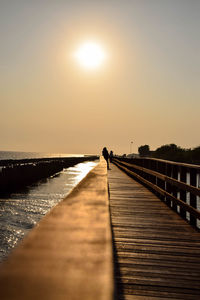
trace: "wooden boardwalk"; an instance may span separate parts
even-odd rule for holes
[[[127,300],[138,299],[200,299],[200,233],[191,227],[188,223],[183,220],[164,203],[152,193],[143,186],[129,177],[115,166],[112,164],[111,169],[108,173],[110,196],[110,204],[112,228],[113,232],[115,259],[115,274],[117,289],[117,299],[123,299]]]

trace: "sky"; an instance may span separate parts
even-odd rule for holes
[[[0,0],[0,145],[0,151],[18,151],[99,154],[104,146],[118,154],[137,152],[139,146],[147,144],[153,150],[165,144],[173,143],[185,148],[193,148],[200,145],[199,136],[200,120],[199,116],[200,110],[200,0],[89,0]],[[74,52],[86,41],[93,41],[101,45],[106,55],[106,59],[99,68],[91,70],[82,68],[74,58]]]

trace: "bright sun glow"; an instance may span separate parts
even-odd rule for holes
[[[88,42],[84,44],[80,46],[80,47],[75,54],[75,57],[77,60],[84,68],[89,69],[95,69],[99,67],[103,62],[105,59],[105,54],[101,46],[95,43],[91,42]]]

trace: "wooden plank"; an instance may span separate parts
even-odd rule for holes
[[[113,275],[112,252],[112,240],[110,226],[110,219],[108,203],[107,176],[107,168],[103,160],[81,182],[67,197],[51,210],[29,234],[1,267],[0,273],[1,299],[32,300],[38,299],[51,300],[78,300],[82,299],[89,300],[100,300],[104,299],[111,300],[113,297]]]
[[[165,289],[165,287],[155,288],[156,287],[151,287],[151,289],[145,289],[145,286],[138,285],[134,285],[134,291],[132,285],[127,285],[125,289],[124,288],[125,296],[119,297],[119,299],[141,299],[146,300],[153,299],[150,297],[154,297],[156,298],[152,298],[157,300],[160,299],[177,299],[181,300],[184,299],[197,300],[199,299],[199,295],[194,291],[182,288],[171,288],[170,292],[169,294],[169,289]]]
[[[120,164],[139,170],[143,172],[154,176],[160,179],[169,183],[174,186],[178,187],[178,188],[194,194],[195,195],[199,195],[200,197],[200,188],[197,188],[195,184],[191,185],[188,184],[180,181],[176,179],[163,174],[146,168],[132,164],[122,161],[116,160],[118,159],[113,159],[113,161],[115,161]]]
[[[126,172],[131,175],[138,179],[141,183],[142,182],[157,192],[161,195],[165,196],[176,204],[183,208],[183,209],[187,211],[195,217],[199,219],[200,219],[200,211],[199,211],[186,203],[183,201],[179,199],[178,199],[166,191],[154,184],[145,179],[136,173],[128,169],[117,162],[114,163],[117,165]]]
[[[115,276],[117,283],[117,291],[119,299],[200,299],[200,234],[164,203],[152,193],[139,183],[134,180],[121,171],[115,166],[111,164],[111,169],[108,174],[109,182],[111,218],[114,242]]]

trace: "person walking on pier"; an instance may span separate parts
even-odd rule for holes
[[[110,164],[112,162],[113,156],[113,151],[111,149],[110,153],[109,158],[110,156]]]
[[[106,147],[104,147],[102,153],[103,156],[107,163],[107,168],[109,171],[109,165],[108,158],[109,160],[109,155],[108,151]]]

